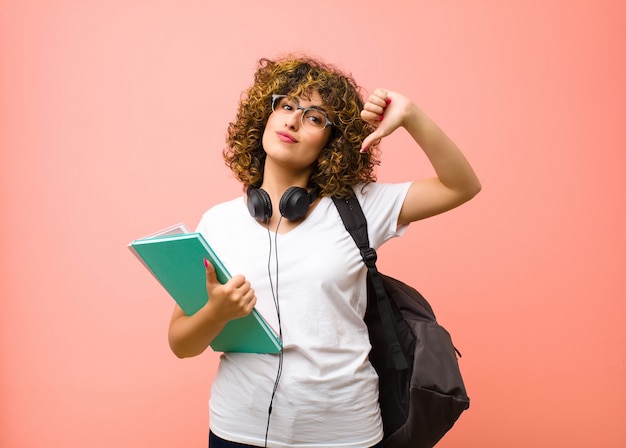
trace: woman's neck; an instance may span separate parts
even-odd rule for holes
[[[261,187],[272,196],[274,195],[278,196],[282,195],[288,188],[296,186],[298,187],[307,188],[308,186],[311,170],[308,170],[297,173],[291,171],[279,169],[275,167],[266,166],[264,172],[264,177]]]

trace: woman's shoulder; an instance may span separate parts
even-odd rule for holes
[[[242,207],[245,208],[245,202],[242,196],[238,196],[231,199],[211,205],[208,210],[205,211],[204,215],[208,214],[231,213],[238,210]]]
[[[356,197],[358,198],[362,205],[369,202],[377,202],[381,200],[389,200],[389,199],[401,197],[403,200],[412,182],[392,183],[370,182],[368,183],[360,183],[355,186],[354,189]]]
[[[216,223],[232,221],[236,220],[241,214],[247,210],[243,197],[239,196],[238,197],[222,202],[213,205],[203,213],[199,223],[199,227],[208,225],[212,223]]]

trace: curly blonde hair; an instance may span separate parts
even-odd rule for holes
[[[374,167],[379,164],[377,144],[371,146],[367,153],[361,154],[359,150],[365,137],[374,129],[360,118],[363,102],[359,87],[351,76],[343,73],[338,69],[321,61],[308,57],[288,56],[277,60],[261,59],[254,77],[254,83],[241,97],[235,121],[229,124],[227,139],[228,146],[223,152],[225,163],[245,187],[258,186],[262,184],[266,154],[262,146],[262,137],[268,117],[272,113],[271,104],[272,93],[306,97],[316,90],[321,97],[325,108],[329,111],[332,123],[330,140],[319,156],[309,181],[310,187],[319,186],[320,196],[332,196],[347,197],[353,195],[353,187],[360,182],[367,183],[376,181]]]

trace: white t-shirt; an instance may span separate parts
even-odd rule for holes
[[[379,409],[377,375],[368,360],[370,345],[366,326],[363,321],[366,304],[366,269],[354,241],[345,229],[334,203],[327,197],[322,198],[306,219],[287,234],[274,234],[249,215],[243,196],[213,207],[203,215],[197,230],[203,235],[232,274],[243,274],[250,282],[257,296],[257,309],[274,329],[279,329],[275,297],[279,304],[284,350],[283,370],[274,400],[268,439],[271,447],[369,447],[379,442],[383,435]],[[221,357],[217,376],[212,386],[210,404],[210,427],[216,435],[235,442],[263,446],[270,400],[277,374],[279,356],[275,355],[225,353]],[[397,219],[410,184],[370,184],[354,188],[367,218],[370,245],[376,249],[387,240],[404,232],[405,228],[397,229]]]

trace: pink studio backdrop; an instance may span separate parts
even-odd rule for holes
[[[485,189],[474,201],[450,213],[413,225],[406,236],[390,243],[381,252],[381,268],[415,284],[429,298],[463,354],[460,362],[473,403],[439,447],[625,447],[626,368],[625,364],[626,166],[626,4],[622,1],[411,1],[227,2],[156,0],[33,1],[0,0],[0,301],[0,447],[206,447],[207,399],[219,356],[212,352],[191,360],[176,360],[167,347],[166,330],[173,303],[125,247],[133,239],[182,220],[193,228],[206,208],[241,192],[220,159],[227,123],[233,118],[239,95],[250,83],[257,58],[295,51],[317,55],[351,72],[366,91],[383,86],[411,95],[459,143],[478,172]],[[422,154],[408,145],[406,133],[387,138],[379,180],[401,181],[432,174]]]

